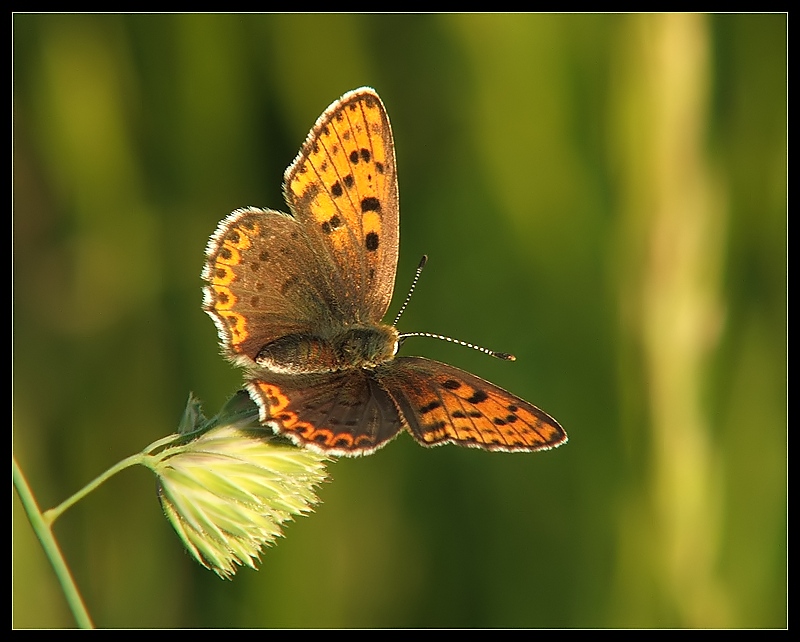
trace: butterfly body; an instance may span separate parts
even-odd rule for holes
[[[336,329],[326,336],[302,334],[287,335],[265,345],[260,349],[255,358],[255,362],[261,367],[272,372],[290,374],[328,373],[359,368],[373,368],[393,358],[398,348],[399,335],[395,327],[383,325],[359,325]]]
[[[261,421],[301,445],[338,455],[364,455],[380,448],[406,428],[423,446],[451,443],[502,451],[530,451],[551,448],[566,441],[566,434],[554,419],[529,403],[484,380],[446,364],[418,357],[396,357],[400,336],[394,327],[381,322],[392,298],[399,246],[399,211],[394,145],[387,112],[374,89],[362,88],[345,94],[320,116],[285,176],[284,193],[292,215],[254,207],[236,210],[219,224],[206,249],[204,308],[216,324],[224,354],[246,371],[246,388],[259,408]]]

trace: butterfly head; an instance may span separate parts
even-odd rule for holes
[[[351,367],[372,368],[393,359],[399,348],[399,332],[392,326],[377,324],[351,326],[334,338],[334,345],[339,357],[341,365],[346,368]]]

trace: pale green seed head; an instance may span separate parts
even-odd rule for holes
[[[151,466],[159,479],[159,496],[166,515],[192,555],[202,564],[224,578],[232,576],[239,565],[255,568],[262,549],[282,534],[281,525],[296,515],[307,513],[318,500],[314,489],[326,478],[325,457],[317,453],[290,445],[279,440],[268,430],[258,424],[257,417],[241,399],[234,398],[216,418],[207,423],[193,398],[187,407],[187,414],[211,426],[201,426],[195,438],[169,446],[155,456]],[[185,420],[181,427],[188,432]]]

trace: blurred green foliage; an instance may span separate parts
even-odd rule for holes
[[[98,627],[785,627],[787,622],[787,15],[14,15],[13,19],[13,449],[42,507],[51,507],[114,463],[175,429],[190,389],[212,414],[238,386],[242,375],[219,357],[214,326],[200,308],[200,273],[206,239],[227,212],[247,204],[282,209],[281,176],[319,113],[343,92],[365,84],[377,88],[393,120],[402,209],[397,295],[404,293],[422,253],[431,259],[400,329],[444,333],[518,355],[511,365],[442,342],[409,340],[403,351],[445,360],[513,390],[560,419],[571,442],[554,452],[531,455],[493,454],[450,447],[425,451],[405,436],[370,458],[334,462],[316,513],[289,526],[286,539],[265,553],[259,572],[245,570],[229,583],[191,561],[162,515],[147,471],[123,473],[68,512],[54,530]],[[13,625],[20,628],[74,626],[53,576],[15,498],[13,505]]]

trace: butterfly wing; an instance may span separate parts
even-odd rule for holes
[[[249,381],[247,385],[248,392],[259,407],[261,422],[272,426],[277,433],[286,435],[298,445],[305,446],[333,455],[359,455],[368,454],[385,445],[401,431],[403,426],[398,411],[388,394],[378,384],[367,370],[358,369],[333,373],[301,375],[278,375],[260,376]]]
[[[500,451],[534,451],[556,447],[567,440],[567,435],[556,420],[531,404],[497,386],[452,366],[419,357],[399,357],[376,370],[375,376],[397,405],[413,437],[422,445],[431,446],[449,443]]]
[[[208,284],[204,289],[203,308],[215,321],[223,348],[229,357],[245,366],[253,366],[252,360],[263,345],[288,334],[309,332],[323,325],[330,325],[338,314],[336,294],[329,276],[330,272],[312,247],[302,225],[292,217],[276,211],[249,208],[235,211],[219,224],[207,247],[207,259],[202,276]]]
[[[293,215],[305,228],[314,249],[324,256],[332,271],[331,276],[345,317],[352,322],[381,321],[392,297],[399,247],[399,204],[393,138],[387,113],[378,95],[371,88],[361,88],[345,94],[322,114],[310,132],[297,158],[286,171],[284,187],[286,199]]]

